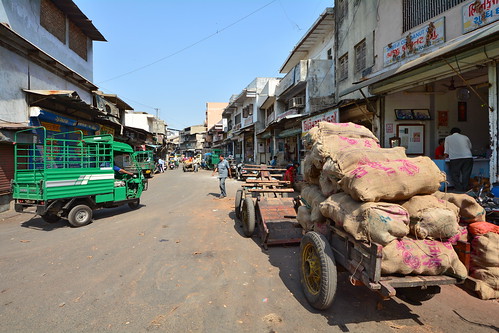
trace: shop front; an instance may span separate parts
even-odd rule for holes
[[[495,59],[499,59],[499,25],[492,25],[451,42],[445,47],[402,65],[392,74],[376,80],[369,87],[369,92],[374,95],[382,96],[378,105],[382,113],[381,132],[382,146],[387,147],[398,145],[404,146],[409,156],[425,155],[431,157],[442,170],[448,171],[448,161],[435,159],[434,153],[440,139],[449,135],[451,129],[457,127],[472,141],[474,162],[472,177],[490,177],[491,182],[497,182],[497,135],[498,131],[497,116],[498,99],[497,94],[497,63]]]
[[[38,108],[33,106],[30,110],[30,126],[41,126],[45,127],[47,136],[52,136],[57,133],[71,132],[64,138],[69,139],[76,139],[79,135],[80,130],[83,135],[95,135],[100,129],[100,125],[60,115],[54,112]],[[39,129],[38,137],[42,137]]]

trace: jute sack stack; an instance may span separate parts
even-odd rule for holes
[[[432,195],[417,195],[400,204],[410,213],[410,233],[418,239],[432,238],[441,240],[451,238],[459,233],[459,208],[455,205],[447,201],[442,200]]]
[[[313,229],[313,223],[311,220],[311,210],[305,206],[300,206],[298,207],[297,216],[297,220],[302,227],[305,231],[309,231]]]
[[[323,223],[327,220],[321,213],[319,208],[319,204],[327,199],[321,192],[319,186],[315,185],[309,185],[303,187],[301,194],[302,198],[310,205],[311,209],[311,222],[315,224],[316,223]]]
[[[445,176],[431,159],[425,156],[420,157],[401,159],[384,162],[359,163],[348,170],[345,170],[345,174],[339,183],[343,191],[351,195],[351,197],[358,201],[386,201],[390,202],[406,200],[418,194],[430,194],[435,192],[440,187],[440,183],[445,180]]]
[[[350,196],[344,193],[340,193],[332,195],[319,205],[321,213],[334,221],[336,226],[342,227],[357,240],[362,241],[372,241],[384,246],[396,239],[406,236],[409,232],[409,214],[404,208],[397,204],[392,203],[374,202],[366,202],[364,203],[353,200]]]
[[[462,222],[470,223],[482,221],[485,221],[485,217],[486,215],[485,210],[475,199],[470,196],[466,194],[446,193],[440,191],[436,191],[433,195],[440,199],[448,201],[454,204],[460,208],[459,214]]]
[[[471,259],[472,271],[471,276],[479,281],[477,283],[477,293],[481,299],[488,299],[499,298],[499,234],[491,232],[475,237],[472,243],[472,249]]]
[[[327,159],[323,166],[323,172],[340,179],[345,175],[346,171],[350,171],[358,166],[375,163],[384,163],[392,160],[407,159],[404,147],[396,147],[394,148],[386,148],[368,149],[358,148],[338,151],[333,158]]]
[[[416,240],[408,238],[393,241],[382,249],[383,254],[381,268],[382,275],[400,274],[407,275],[411,274],[422,275],[439,275],[444,274],[456,277],[463,280],[467,277],[467,269],[459,259],[451,244],[447,242],[441,242],[434,240]]]

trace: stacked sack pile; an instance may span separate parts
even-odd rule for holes
[[[380,147],[378,140],[371,131],[362,126],[351,123],[331,123],[321,122],[304,136],[304,144],[308,151],[303,164],[304,179],[309,184],[303,188],[301,195],[307,204],[299,208],[297,219],[306,231],[312,230],[322,232],[327,229],[328,218],[359,241],[375,242],[383,246],[382,274],[404,274],[435,275],[446,274],[462,279],[466,278],[467,271],[448,239],[455,238],[462,232],[459,225],[459,208],[454,204],[435,195],[441,184],[445,180],[445,176],[430,158],[423,156],[408,158],[403,147],[385,149]]]

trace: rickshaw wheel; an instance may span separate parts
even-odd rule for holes
[[[328,308],[332,305],[336,291],[337,285],[337,274],[336,267],[332,250],[327,241],[324,235],[314,232],[309,232],[301,239],[300,250],[300,275],[302,288],[309,304],[313,307],[319,310],[323,310]]]
[[[235,196],[235,212],[236,218],[241,219],[241,209],[242,197],[243,193],[242,189],[238,189]]]
[[[242,211],[243,232],[246,238],[247,237],[251,237],[254,231],[255,227],[255,210],[253,201],[251,197],[246,197],[243,202]]]
[[[93,213],[91,208],[84,204],[80,205],[78,205],[72,208],[69,213],[68,216],[68,220],[70,224],[74,227],[80,227],[88,224],[92,221],[92,217]]]

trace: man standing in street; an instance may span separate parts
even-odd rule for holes
[[[216,166],[212,174],[212,177],[217,172],[218,172],[219,184],[221,193],[219,197],[221,199],[225,197],[226,197],[225,181],[228,176],[231,177],[230,165],[229,165],[228,161],[224,159],[224,155],[221,154],[219,157],[220,161],[219,162]]]
[[[467,189],[473,166],[473,160],[471,150],[472,146],[468,137],[461,134],[461,130],[458,128],[451,128],[450,135],[445,138],[444,148],[445,156],[450,159],[449,167],[450,175],[450,179],[456,190],[465,192]]]

